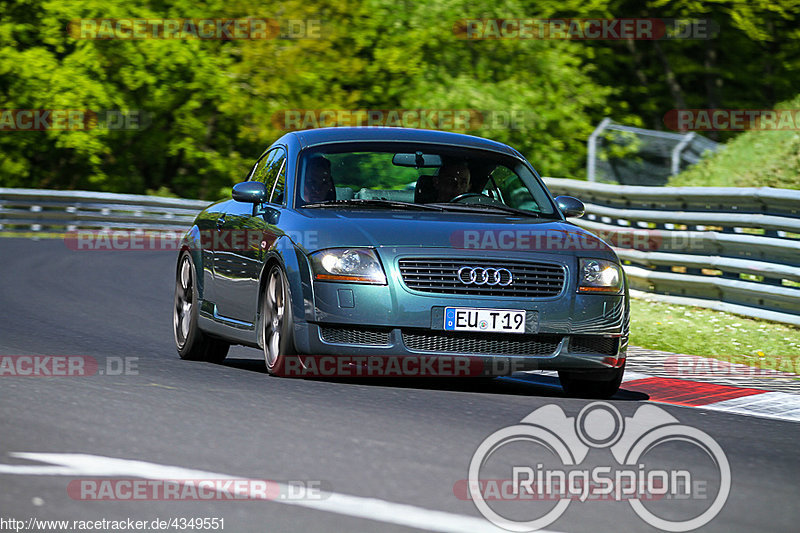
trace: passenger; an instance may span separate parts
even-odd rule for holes
[[[331,165],[330,161],[321,155],[314,155],[308,162],[303,182],[303,191],[302,198],[305,203],[314,203],[332,201],[336,200],[336,193],[334,184],[331,174]]]
[[[448,202],[460,195],[470,191],[470,172],[469,167],[465,161],[461,160],[455,161],[446,161],[440,169],[436,181],[437,197],[436,202]]]

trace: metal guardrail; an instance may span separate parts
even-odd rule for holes
[[[27,234],[46,230],[50,232],[67,232],[82,229],[118,229],[155,231],[188,229],[199,211],[210,203],[202,200],[190,200],[149,196],[78,191],[56,191],[32,189],[0,188],[0,231],[7,235],[16,233]]]
[[[544,178],[553,195],[569,195],[581,199],[586,204],[586,215],[570,221],[613,242],[635,295],[645,295],[658,299],[660,295],[669,301],[726,310],[749,316],[800,325],[800,191],[768,188],[662,187],[622,186],[556,178]],[[638,232],[644,234],[645,238],[630,237]]]
[[[586,203],[586,216],[571,222],[614,243],[634,294],[665,298],[672,302],[716,308],[744,315],[800,325],[800,191],[764,188],[650,187],[612,185],[557,178],[544,178],[552,193],[578,197]],[[177,231],[189,228],[198,211],[209,204],[205,201],[93,192],[0,188],[0,233],[7,235],[26,235],[49,232],[62,233],[84,229],[107,230]],[[633,232],[646,233],[637,246],[637,238],[625,240]]]

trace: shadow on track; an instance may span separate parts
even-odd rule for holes
[[[377,378],[373,377],[357,378],[301,378],[311,381],[338,383],[345,385],[354,385],[448,391],[550,397],[567,397],[563,392],[556,376],[543,374],[518,372],[510,376],[493,378],[484,377],[464,378]],[[240,359],[226,359],[221,365],[231,368],[260,373],[271,379],[302,379],[300,378],[275,378],[268,376],[264,362],[260,359]],[[649,400],[649,395],[636,391],[626,390],[622,387],[612,400],[641,402]]]

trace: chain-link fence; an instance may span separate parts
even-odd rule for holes
[[[685,134],[673,133],[625,126],[614,123],[610,118],[605,118],[594,131],[588,141],[587,176],[588,181],[598,181],[628,185],[664,186],[671,176],[698,162],[706,153],[717,151],[719,144],[693,132]]]

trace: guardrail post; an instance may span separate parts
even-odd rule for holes
[[[597,139],[600,135],[612,121],[609,117],[605,117],[590,135],[587,142],[587,180],[591,182],[596,181],[595,173],[596,167],[596,147]]]
[[[36,223],[32,223],[30,227],[31,231],[36,232],[40,231],[41,229],[41,224]],[[33,205],[30,207],[30,211],[34,213],[38,213],[42,211],[42,207],[39,205]]]
[[[680,171],[680,157],[681,153],[689,144],[695,136],[697,134],[695,132],[691,132],[686,134],[682,140],[673,148],[671,155],[671,175],[677,175]]]

